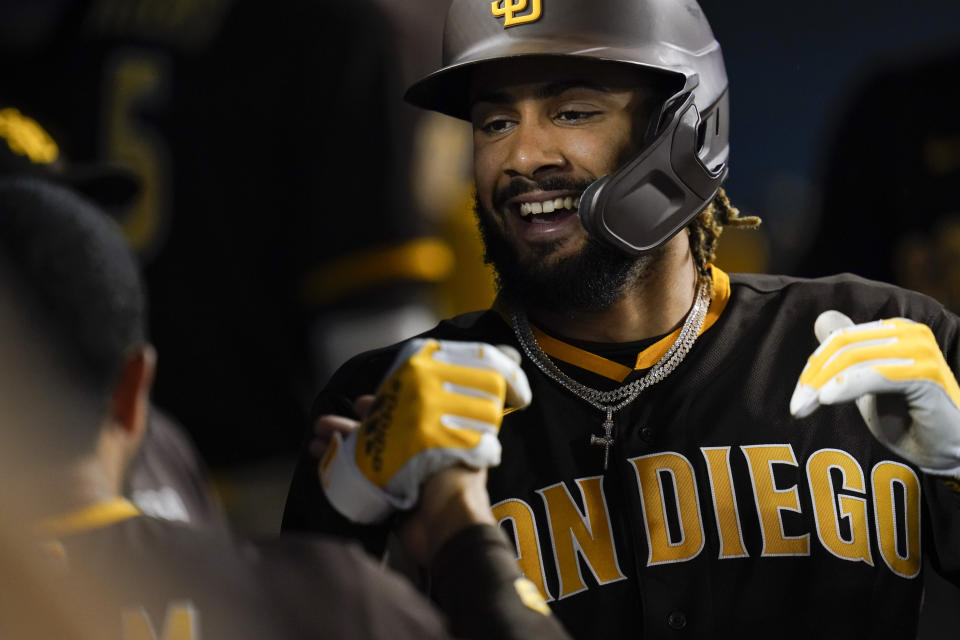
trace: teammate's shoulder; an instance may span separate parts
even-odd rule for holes
[[[174,554],[181,552],[187,555],[200,555],[212,552],[230,554],[230,548],[236,544],[236,539],[231,531],[225,527],[199,527],[186,522],[146,514],[117,523],[114,527],[114,531],[110,531],[110,526],[100,530],[108,536],[120,539],[131,550],[144,550],[148,552],[159,548],[163,548]]]
[[[281,608],[298,619],[298,627],[323,629],[328,637],[389,638],[432,638],[444,636],[445,622],[425,598],[407,581],[384,567],[357,545],[340,539],[298,534],[285,534],[276,538],[250,543],[247,554],[257,565],[262,584]],[[320,611],[316,605],[317,601],[324,603]]]
[[[859,310],[872,317],[902,316],[920,320],[931,319],[943,313],[944,309],[942,304],[930,296],[889,283],[869,279],[850,273],[841,273],[836,275],[814,278],[804,278],[784,275],[764,274],[730,274],[732,292],[761,297],[780,297],[796,302]]]
[[[140,515],[97,526],[79,525],[76,530],[64,532],[57,537],[72,570],[82,574],[113,566],[118,567],[118,577],[135,581],[134,573],[160,571],[167,583],[185,580],[181,567],[191,567],[190,582],[200,589],[202,585],[219,584],[223,579],[220,575],[225,567],[234,567],[238,565],[235,539],[229,531],[216,528],[197,528],[187,524],[146,515]]]
[[[344,583],[352,586],[365,582],[370,576],[387,573],[378,563],[357,544],[344,539],[295,532],[244,543],[244,552],[250,560],[262,566],[266,572],[281,575],[295,574],[310,581],[317,578],[310,575],[321,566],[326,583],[334,583],[334,588],[343,588]]]

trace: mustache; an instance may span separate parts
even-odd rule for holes
[[[560,176],[556,176],[538,180],[532,180],[528,178],[515,178],[506,186],[494,194],[493,203],[494,208],[500,208],[510,199],[530,192],[539,191],[574,191],[581,194],[595,180],[591,179],[576,179]]]

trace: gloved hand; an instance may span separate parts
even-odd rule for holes
[[[330,502],[339,512],[355,522],[370,523],[381,521],[394,511],[410,509],[416,503],[421,483],[437,471],[458,464],[479,468],[495,466],[500,463],[501,446],[497,437],[506,402],[513,409],[527,407],[532,397],[527,379],[519,365],[519,354],[510,347],[494,347],[489,344],[416,339],[408,342],[400,352],[378,391],[373,408],[360,426],[345,437],[338,432],[333,435],[319,467],[322,485]]]
[[[815,333],[821,344],[810,357],[800,377],[790,402],[790,412],[797,417],[806,417],[822,404],[833,404],[854,400],[869,429],[881,443],[930,474],[960,476],[960,388],[928,326],[901,317],[856,325],[844,314],[832,310],[821,313],[815,324]]]

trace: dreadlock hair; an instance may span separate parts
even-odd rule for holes
[[[756,216],[740,217],[740,211],[732,205],[724,189],[720,188],[714,198],[689,226],[689,241],[698,275],[698,285],[708,282],[711,278],[708,266],[715,258],[716,247],[724,227],[747,228],[756,229],[761,223],[761,219]]]

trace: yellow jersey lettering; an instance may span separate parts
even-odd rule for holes
[[[890,461],[877,463],[872,472],[873,497],[879,547],[883,560],[894,573],[905,578],[914,578],[919,574],[921,566],[921,547],[920,482],[915,472],[906,465]],[[902,492],[902,506],[898,509],[896,497],[897,492]]]
[[[533,511],[527,503],[518,499],[507,499],[492,506],[491,510],[494,517],[502,528],[506,522],[512,523],[516,545],[518,565],[524,576],[534,584],[546,601],[553,600],[547,590],[542,558],[542,554]]]
[[[748,557],[744,542],[737,500],[733,487],[733,481],[729,460],[731,447],[702,447],[701,451],[706,461],[720,544],[719,559]]]
[[[798,465],[795,455],[790,445],[752,445],[754,446],[740,446],[746,457],[754,492],[754,498],[760,522],[763,541],[761,556],[809,556],[809,533],[798,536],[786,536],[783,528],[782,511],[800,512],[798,489],[796,485],[786,489],[777,489],[774,481],[773,464]]]
[[[492,15],[496,18],[504,17],[504,28],[521,24],[533,22],[539,19],[542,13],[541,0],[496,0],[491,3]],[[519,15],[528,8],[530,4],[530,12],[524,15]]]
[[[199,619],[199,613],[190,601],[171,603],[167,609],[165,622],[162,635],[157,635],[147,613],[144,608],[140,607],[125,610],[121,612],[122,640],[200,640]]]
[[[562,482],[537,491],[545,503],[560,587],[559,600],[586,590],[580,571],[578,556],[582,557],[599,585],[626,579],[619,566],[602,484],[602,476],[576,479],[585,508],[585,514],[579,510],[566,486]]]
[[[864,474],[858,462],[848,453],[834,449],[824,449],[816,452],[807,460],[806,470],[818,537],[825,548],[836,557],[854,562],[861,561],[873,566],[868,526],[866,498],[837,493],[834,488],[830,471],[839,471],[843,478],[841,486],[842,490],[866,494]],[[850,531],[845,537],[840,528],[842,519],[846,521]]]
[[[648,566],[659,564],[687,561],[699,555],[703,548],[705,539],[693,466],[686,457],[676,453],[668,452],[633,458],[628,461],[634,465],[641,496],[641,502],[648,546]],[[674,509],[679,528],[671,538],[669,527],[668,509]],[[663,482],[669,477],[676,504],[668,505]]]

